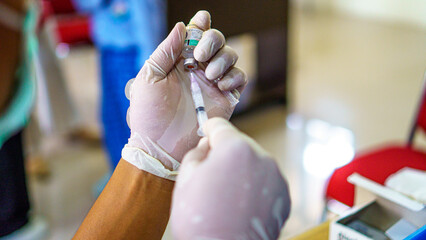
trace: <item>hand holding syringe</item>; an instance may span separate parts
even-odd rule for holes
[[[180,162],[188,151],[196,146],[199,140],[197,133],[198,126],[190,86],[190,72],[183,67],[185,58],[181,57],[187,31],[184,23],[177,23],[166,39],[162,42],[145,63],[135,80],[129,83],[126,95],[130,100],[130,106],[128,110],[128,121],[131,131],[128,145],[131,152],[141,148],[147,154],[158,160],[168,169],[177,169],[176,162]],[[205,11],[199,11],[190,21],[204,31],[202,37],[193,52],[193,57],[202,65],[194,73],[195,79],[202,91],[202,95],[209,118],[218,117],[229,119],[234,109],[220,90],[229,91],[236,89],[241,93],[244,89],[247,79],[243,70],[234,66],[238,58],[238,54],[230,47],[226,45],[225,38],[220,31],[210,27],[211,20],[209,13]],[[139,162],[139,154],[132,157],[128,155],[126,161]],[[222,77],[216,86],[213,80]]]
[[[193,24],[189,24],[187,27],[187,31],[186,38],[184,42],[184,47],[182,53],[183,57],[185,58],[184,63],[184,68],[190,71],[191,87],[191,92],[194,104],[198,122],[199,128],[197,132],[198,136],[204,136],[202,131],[202,127],[208,119],[207,113],[206,112],[201,89],[197,81],[193,70],[196,70],[198,67],[198,63],[195,59],[193,53],[195,48],[202,37],[203,31],[199,29]],[[240,101],[235,96],[235,95],[239,96],[238,90],[234,89],[234,93],[230,91],[222,91],[225,97],[227,98],[233,108]]]

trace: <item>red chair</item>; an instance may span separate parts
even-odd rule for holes
[[[356,172],[363,176],[383,185],[387,177],[401,169],[407,167],[423,170],[426,170],[426,152],[414,148],[413,142],[416,131],[419,130],[426,132],[426,75],[425,75],[423,91],[416,116],[415,116],[412,128],[410,132],[407,144],[400,146],[396,145],[384,147],[358,155],[348,164],[335,170],[329,179],[326,191],[326,200],[334,199],[350,207],[354,206],[354,196],[355,186],[347,181],[347,177]]]
[[[54,22],[54,27],[55,28],[51,29],[57,44],[62,43],[70,45],[93,43],[90,34],[90,20],[88,15],[78,13],[73,5],[71,0],[41,0],[41,5],[42,11],[40,21],[40,27],[42,27],[45,22],[49,20]]]

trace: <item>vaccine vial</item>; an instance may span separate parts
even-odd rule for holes
[[[198,65],[197,61],[194,58],[193,52],[198,43],[202,37],[203,31],[199,29],[193,24],[189,24],[186,28],[187,31],[183,49],[182,54],[184,58],[184,68],[188,70],[193,70],[197,69]]]

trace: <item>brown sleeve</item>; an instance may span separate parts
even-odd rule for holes
[[[27,0],[2,0],[2,3],[7,6],[16,11],[20,13],[24,13],[26,11],[27,5]]]
[[[15,78],[15,74],[17,69],[21,52],[21,45],[22,37],[21,32],[11,29],[0,21],[0,116],[5,109],[10,99],[13,92],[13,86]],[[21,13],[23,17],[23,14],[25,11],[25,5],[23,0],[2,0],[2,4],[7,7],[16,14]]]
[[[172,193],[174,182],[166,179],[161,178],[146,172],[138,169],[126,161],[122,159],[117,166],[111,178],[103,191],[89,212],[73,239],[161,239],[166,227],[169,218]]]

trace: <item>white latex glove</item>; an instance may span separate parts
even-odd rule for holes
[[[274,160],[252,139],[240,132],[227,121],[218,117],[207,121],[204,130],[207,136],[200,141],[197,147],[185,155],[173,194],[171,221],[174,239],[181,240],[204,239],[277,239],[281,229],[289,214],[290,208],[290,200],[287,184],[280,173]]]
[[[174,180],[175,172],[185,153],[194,148],[200,139],[197,135],[198,126],[190,89],[190,83],[189,72],[183,68],[183,59],[180,55],[183,47],[186,31],[184,23],[177,23],[169,35],[158,47],[144,65],[134,81],[129,81],[126,87],[126,93],[130,100],[130,106],[128,112],[128,123],[131,130],[131,135],[128,143],[122,151],[122,158],[141,169],[162,177]],[[210,29],[210,14],[206,11],[200,11],[192,18],[190,23],[197,25],[199,29],[205,31],[198,45],[194,51],[194,57],[199,63],[199,68],[195,72],[198,77],[198,82],[202,90],[207,113],[209,117],[221,117],[229,119],[234,109],[222,92],[237,89],[240,93],[246,85],[246,76],[243,70],[233,67],[238,57],[233,49],[225,45],[225,38],[218,30]],[[213,81],[222,76],[221,80],[216,85]]]

